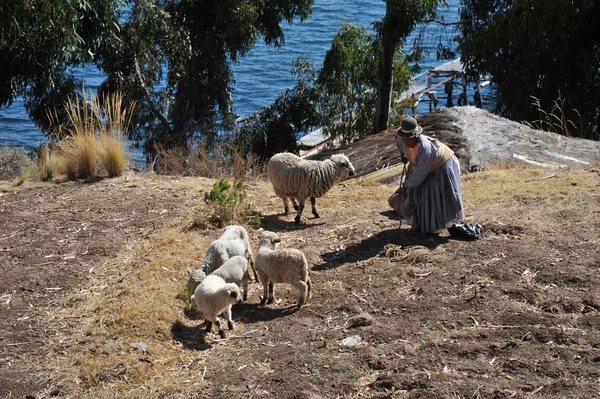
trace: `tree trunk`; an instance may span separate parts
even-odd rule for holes
[[[388,38],[383,37],[382,54],[379,70],[379,81],[373,129],[373,133],[378,133],[387,129],[389,114],[390,103],[392,92],[393,66],[393,62],[396,45]]]

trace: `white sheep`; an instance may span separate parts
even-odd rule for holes
[[[189,268],[187,269],[188,277],[188,284],[187,286],[189,294],[193,293],[197,285],[209,274],[221,266],[231,257],[238,255],[246,257],[254,270],[253,260],[253,254],[249,240],[249,236],[246,230],[243,226],[235,225],[231,225],[226,227],[220,237],[213,241],[208,249],[204,260],[197,269],[193,270]],[[259,282],[256,270],[254,272],[255,281]]]
[[[248,260],[243,256],[236,255],[227,260],[227,261],[211,274],[222,278],[225,282],[237,284],[239,288],[243,288],[243,300],[246,301],[248,294],[248,284],[250,277],[248,270]]]
[[[190,298],[191,308],[202,315],[205,319],[206,326],[205,333],[211,332],[213,322],[216,326],[220,337],[224,339],[226,336],[217,317],[222,313],[227,320],[229,330],[234,328],[232,323],[231,312],[232,304],[243,302],[240,296],[239,287],[233,283],[227,283],[221,277],[214,275],[209,275],[197,286],[193,294]]]
[[[356,172],[348,157],[342,154],[335,154],[325,161],[305,160],[291,153],[283,153],[273,154],[268,163],[268,177],[273,187],[275,194],[283,200],[285,215],[290,215],[288,199],[292,199],[293,206],[297,213],[294,224],[299,224],[306,199],[311,198],[312,212],[316,219],[320,217],[316,209],[316,198],[321,197],[331,189],[336,182],[349,175],[354,176]]]
[[[261,301],[261,305],[270,304],[274,301],[274,287],[275,283],[285,283],[290,284],[299,290],[300,294],[298,305],[299,309],[311,295],[312,285],[309,275],[309,270],[306,258],[302,251],[292,248],[278,248],[278,244],[280,240],[276,233],[268,231],[264,231],[260,236],[259,242],[255,258],[255,266],[259,276],[260,280],[263,285],[263,297]]]

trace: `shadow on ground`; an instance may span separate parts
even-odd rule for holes
[[[312,270],[317,271],[321,271],[335,268],[343,264],[362,261],[376,256],[389,244],[407,248],[419,246],[432,250],[438,246],[448,242],[448,238],[434,235],[428,235],[414,232],[409,229],[403,228],[384,230],[365,239],[342,250],[325,253],[321,255],[323,263],[315,265]]]

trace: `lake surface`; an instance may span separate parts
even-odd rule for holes
[[[247,116],[269,104],[286,89],[294,87],[296,81],[290,74],[293,61],[302,55],[319,67],[335,35],[345,23],[362,24],[367,30],[372,31],[372,24],[382,19],[385,13],[385,2],[381,0],[356,0],[351,3],[339,0],[316,0],[312,15],[306,22],[283,26],[286,39],[286,45],[279,50],[265,46],[262,42],[258,44],[251,55],[232,67],[236,81],[233,94],[234,112],[241,116]],[[10,108],[0,108],[0,145],[6,144],[23,148],[28,151],[32,149],[39,143],[45,142],[45,136],[28,118],[21,99],[16,99]],[[420,63],[423,73],[445,62],[436,60],[436,48],[439,43],[451,44],[454,33],[452,29],[433,25],[427,28],[424,45],[430,52]],[[78,70],[76,74],[85,80],[86,88],[94,90],[103,80],[105,76],[94,67]],[[446,22],[458,21],[459,0],[449,0],[449,8],[443,8],[440,12]],[[488,86],[481,91],[484,102],[491,92],[491,88]],[[418,112],[427,112],[428,108],[419,108]]]

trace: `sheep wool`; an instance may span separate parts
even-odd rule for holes
[[[312,289],[312,285],[309,274],[308,263],[305,256],[302,251],[292,248],[277,248],[280,240],[277,234],[273,232],[266,231],[261,233],[258,248],[256,253],[255,264],[260,280],[263,285],[263,297],[261,301],[261,305],[274,303],[274,287],[275,283],[286,283],[295,287],[299,292],[298,309],[302,306],[311,295]]]
[[[248,271],[248,260],[243,256],[236,255],[227,260],[226,262],[211,274],[222,278],[227,283],[235,283],[238,287],[243,288],[243,300],[246,301],[248,294],[248,285],[250,278]]]
[[[231,225],[226,227],[220,237],[213,241],[207,250],[204,260],[197,269],[193,270],[189,268],[187,269],[188,279],[188,293],[192,294],[199,283],[209,274],[221,266],[229,259],[234,256],[242,256],[246,257],[253,268],[253,252],[249,240],[249,236],[245,228],[239,225]],[[254,269],[254,276],[256,281],[258,281],[258,275]]]
[[[269,160],[267,169],[269,180],[273,187],[275,194],[283,200],[285,214],[290,215],[288,199],[292,199],[293,206],[298,211],[294,222],[299,225],[306,198],[311,198],[312,212],[316,219],[320,217],[316,208],[316,198],[321,197],[331,189],[336,182],[347,176],[354,176],[356,172],[348,157],[343,154],[335,154],[325,161],[305,160],[291,153],[277,153]]]
[[[232,304],[242,302],[239,291],[239,287],[233,283],[227,283],[221,277],[213,275],[209,275],[197,286],[193,294],[190,298],[191,308],[202,315],[205,319],[206,324],[205,333],[211,332],[213,322],[216,326],[220,337],[224,339],[226,335],[217,317],[221,313],[226,317],[229,330],[234,329],[232,321],[231,312]]]

